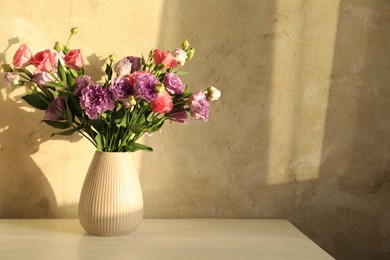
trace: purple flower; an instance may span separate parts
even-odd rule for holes
[[[91,119],[97,119],[98,114],[100,114],[108,110],[113,110],[115,106],[114,102],[111,98],[108,90],[104,89],[99,85],[94,86],[93,84],[89,85],[81,91],[81,95],[80,102],[81,108],[85,109],[87,116]]]
[[[148,72],[145,72],[141,73],[134,73],[134,88],[139,97],[140,97],[148,101],[152,101],[153,100],[157,97],[157,94],[155,90],[155,85],[159,83],[159,81],[155,76]]]
[[[44,116],[44,120],[53,121],[59,121],[64,120],[64,117],[62,115],[62,111],[64,111],[66,107],[66,104],[65,99],[60,97],[61,98],[57,98],[52,101],[45,112]]]
[[[49,72],[43,72],[35,74],[31,80],[32,81],[38,84],[38,85],[42,87],[43,86],[48,82],[54,81],[54,79],[50,74]]]
[[[187,119],[187,114],[183,107],[178,109],[174,109],[174,111],[169,114],[169,119],[176,122],[185,124]]]
[[[179,77],[174,73],[167,73],[164,78],[164,85],[166,89],[169,93],[173,95],[176,94],[180,94],[183,92],[184,88],[184,86]]]
[[[118,76],[125,76],[130,74],[135,71],[138,71],[141,67],[141,58],[132,56],[128,56],[120,60],[115,64],[114,69],[114,70]]]
[[[81,93],[83,89],[90,85],[94,85],[93,84],[91,81],[89,76],[80,76],[82,77],[75,78],[75,82],[76,88],[74,92],[74,95],[77,96],[81,96]]]
[[[207,98],[203,91],[199,91],[194,93],[193,93],[189,99],[189,105],[192,117],[195,119],[199,119],[204,120],[206,123],[208,119],[209,108],[209,104],[207,100]]]
[[[109,89],[111,92],[114,98],[118,100],[123,100],[127,98],[131,93],[132,95],[131,87],[130,83],[128,79],[123,77],[118,77],[114,79],[109,87]]]

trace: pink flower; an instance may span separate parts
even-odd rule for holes
[[[67,53],[64,58],[65,64],[69,67],[73,69],[78,70],[82,68],[84,64],[82,56],[80,49],[74,49],[76,50],[72,50]]]
[[[158,95],[154,100],[150,102],[150,106],[153,112],[158,113],[164,114],[167,113],[172,110],[173,106],[172,98],[168,92],[164,92],[159,94]]]
[[[24,68],[25,67],[30,64],[31,64],[32,57],[32,53],[29,49],[26,44],[22,44],[18,49],[14,55],[13,59],[13,63],[14,67]]]
[[[163,64],[166,66],[163,68],[170,68],[175,67],[179,64],[178,63],[175,57],[170,53],[162,50],[156,49],[153,52],[153,57],[155,64],[160,65],[158,64]]]
[[[32,60],[33,65],[36,67],[36,72],[49,72],[53,70],[54,65],[55,61],[49,49],[42,51],[35,54]]]

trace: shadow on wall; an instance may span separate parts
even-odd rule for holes
[[[0,84],[1,94],[0,109],[2,112],[2,116],[0,120],[0,160],[1,164],[0,185],[0,218],[47,218],[55,216],[57,205],[54,193],[47,179],[30,156],[38,150],[40,144],[46,141],[50,135],[47,129],[39,130],[38,129],[41,118],[41,113],[28,112],[23,108],[27,107],[21,101],[16,102],[11,96],[11,91],[5,88],[2,79]],[[2,52],[0,63],[6,63],[6,53],[11,45],[20,43],[16,37],[8,41],[10,45]]]
[[[30,107],[26,102],[21,99],[21,96],[25,95],[23,87],[18,87],[14,90],[5,89],[4,83],[2,80],[4,73],[2,73],[0,87],[1,93],[0,110],[3,111],[0,121],[0,160],[1,164],[0,177],[0,218],[50,218],[62,216],[68,212],[77,212],[77,205],[67,205],[59,207],[53,190],[48,180],[45,175],[30,156],[38,151],[40,145],[47,141],[54,140],[65,140],[73,142],[77,142],[81,139],[81,135],[75,135],[71,138],[58,136],[50,137],[51,133],[56,132],[54,129],[40,122],[43,116],[43,111],[35,110]],[[100,67],[95,67],[104,64],[104,60],[100,60],[97,56],[93,54],[87,58],[91,65],[85,66],[92,72],[92,76],[95,81],[100,74]],[[6,59],[6,51],[14,44],[19,44],[19,40],[16,37],[8,41],[9,45],[3,52],[0,57],[0,64],[10,62],[13,57]]]
[[[155,136],[147,142],[155,148],[155,152],[144,155],[141,170],[141,181],[144,193],[145,217],[198,217],[285,218],[289,220],[320,246],[338,259],[384,259],[389,257],[390,210],[389,177],[389,141],[390,119],[387,112],[390,108],[389,67],[389,4],[385,0],[374,3],[341,1],[340,5],[333,64],[327,108],[321,159],[318,164],[319,174],[316,179],[299,181],[292,177],[288,183],[273,185],[267,184],[267,175],[276,174],[269,171],[269,127],[272,123],[271,116],[271,92],[274,44],[280,32],[276,31],[274,25],[280,22],[280,15],[275,8],[275,1],[231,1],[222,3],[215,1],[168,1],[164,9],[161,25],[160,48],[173,50],[186,37],[197,50],[194,60],[189,62],[183,69],[197,72],[182,78],[194,90],[213,84],[222,90],[222,100],[211,107],[209,123],[191,122],[183,126],[173,124],[165,127],[161,136]],[[294,142],[287,147],[292,154],[287,168],[288,176],[299,174],[295,165],[300,158],[300,143]],[[155,163],[159,165],[159,172],[151,172]],[[301,98],[302,93],[293,93],[294,98]],[[304,56],[306,50],[297,50]]]

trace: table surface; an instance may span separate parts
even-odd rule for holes
[[[0,224],[0,260],[15,259],[43,260],[50,259],[95,259],[107,259],[111,260],[120,259],[212,259],[301,259],[334,259],[305,236],[295,227],[286,220],[255,220],[233,219],[147,219],[143,221],[139,229],[131,235],[124,237],[109,238],[90,236],[82,228],[77,219],[11,219],[1,219]]]

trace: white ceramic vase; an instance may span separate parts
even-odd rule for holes
[[[136,171],[131,153],[101,152],[95,152],[95,153],[89,168],[82,188],[79,204],[79,220],[84,229],[89,233],[93,235],[108,237],[117,236],[124,236],[130,234],[138,228],[143,218],[143,201],[141,188],[137,172]]]

